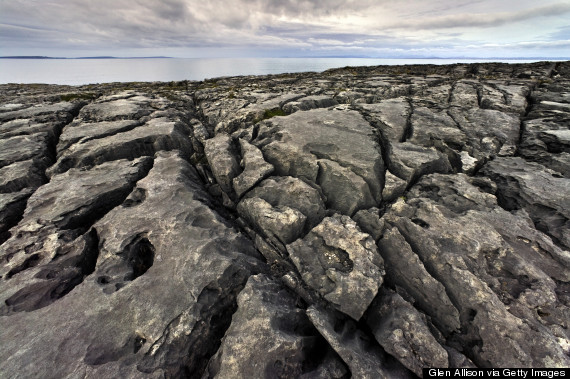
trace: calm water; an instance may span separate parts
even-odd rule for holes
[[[408,64],[440,64],[485,62],[485,60],[418,59],[378,59],[356,58],[231,58],[226,59],[98,59],[64,60],[0,59],[0,83],[42,83],[75,85],[110,82],[200,80],[223,76],[252,75],[260,75],[311,71],[320,72],[330,68],[349,66],[395,65]],[[532,61],[515,60],[510,62],[523,63]]]

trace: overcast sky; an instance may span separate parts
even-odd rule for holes
[[[74,57],[99,55],[130,56],[216,57],[299,56],[443,57],[570,57],[570,1],[528,0],[434,0],[344,0],[118,0],[0,0],[0,55],[38,55]]]

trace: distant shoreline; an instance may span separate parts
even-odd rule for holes
[[[0,83],[40,83],[66,85],[83,85],[97,83],[128,82],[165,82],[189,80],[199,81],[211,78],[242,76],[258,76],[291,73],[320,72],[341,67],[398,66],[403,67],[413,65],[427,66],[440,65],[502,63],[516,65],[539,62],[541,60],[505,60],[459,59],[392,59],[346,58],[251,58],[219,59],[215,58],[197,59],[176,58],[172,59],[54,59],[31,59],[8,59],[0,60]]]

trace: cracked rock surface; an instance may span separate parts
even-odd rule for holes
[[[570,355],[570,62],[541,62],[529,64],[474,64],[360,67],[329,70],[324,72],[210,79],[202,82],[118,83],[73,87],[50,85],[0,85],[0,373],[6,377],[111,378],[276,378],[415,378],[427,367],[569,367]]]

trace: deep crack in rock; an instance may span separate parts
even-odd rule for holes
[[[285,378],[418,377],[423,367],[566,367],[570,365],[570,198],[570,63],[539,62],[516,65],[498,63],[353,67],[310,73],[217,78],[199,82],[98,84],[94,86],[0,85],[0,341],[0,372],[11,377],[122,377],[281,377]]]

